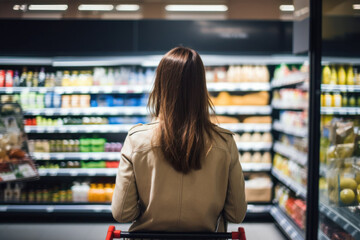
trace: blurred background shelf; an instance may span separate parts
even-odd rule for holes
[[[301,128],[295,127],[289,128],[291,127],[285,126],[279,121],[274,121],[273,125],[273,129],[279,132],[298,137],[305,137],[308,135],[307,132],[308,129],[306,128]]]
[[[283,174],[278,170],[274,168],[273,167],[271,171],[273,175],[273,176],[279,180],[282,183],[293,191],[294,191],[295,194],[298,195],[303,198],[306,199],[306,187],[296,182],[292,179],[288,177]]]
[[[247,151],[270,151],[272,146],[272,143],[262,142],[246,142],[242,143],[242,142],[240,143],[236,143],[238,148],[238,150]]]
[[[307,154],[296,149],[295,147],[286,145],[278,141],[274,143],[274,151],[294,161],[303,166],[306,166],[307,164]]]
[[[271,208],[270,213],[274,219],[278,224],[277,224],[280,229],[287,235],[289,239],[296,240],[303,240],[305,239],[304,235],[304,231],[303,231],[294,223],[292,219],[288,217],[286,213],[285,213],[281,210],[279,206],[275,205]]]
[[[126,133],[136,124],[104,124],[102,125],[73,125],[51,126],[25,126],[25,131],[28,133],[87,133],[85,132],[92,133]],[[225,123],[223,124],[219,124],[219,126],[234,132],[267,132],[271,131],[271,124],[254,124],[232,123]]]
[[[270,163],[241,163],[242,169],[245,172],[260,172],[271,171],[272,164]]]
[[[48,153],[34,152],[32,155],[35,160],[117,160],[119,161],[121,156],[120,152],[66,152]]]

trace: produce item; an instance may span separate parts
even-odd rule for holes
[[[354,191],[355,191],[357,187],[357,183],[354,179],[350,178],[340,178],[340,189],[350,189]]]
[[[355,200],[355,194],[353,190],[349,189],[343,189],[340,193],[340,199],[343,204],[347,205],[352,204]]]

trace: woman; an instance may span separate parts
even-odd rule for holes
[[[152,114],[158,121],[142,125],[137,125],[130,130],[123,146],[112,203],[112,215],[119,222],[133,222],[129,231],[225,231],[224,220],[239,223],[243,220],[247,207],[245,199],[243,174],[239,160],[237,147],[233,139],[233,133],[211,123],[209,111],[212,106],[206,86],[205,73],[204,67],[201,59],[197,52],[188,48],[178,47],[169,51],[162,59],[157,69],[154,87],[149,98],[149,106]]]

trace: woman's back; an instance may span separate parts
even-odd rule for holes
[[[175,170],[171,164],[165,160],[161,145],[157,144],[154,137],[159,130],[159,122],[138,125],[130,130],[122,151],[122,156],[117,177],[112,206],[113,217],[120,222],[128,222],[136,220],[131,227],[129,231],[224,231],[222,224],[217,230],[219,218],[224,215],[226,221],[241,222],[245,216],[246,210],[243,175],[239,161],[237,148],[230,131],[216,127],[216,131],[220,134],[213,134],[213,138],[207,146],[208,150],[199,170],[193,170],[186,174]]]

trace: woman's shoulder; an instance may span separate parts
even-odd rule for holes
[[[151,130],[155,128],[157,126],[158,122],[150,122],[152,123],[148,123],[144,124],[140,123],[131,127],[129,131],[128,130],[128,135],[131,136],[137,133],[140,133],[146,131]]]

